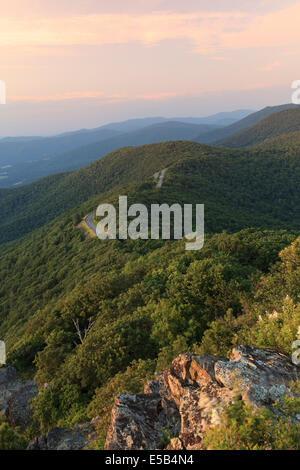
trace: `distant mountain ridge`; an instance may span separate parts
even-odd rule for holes
[[[270,139],[278,137],[295,132],[300,131],[300,108],[299,106],[295,108],[282,110],[263,119],[253,126],[229,137],[219,142],[219,145],[232,148],[244,148],[259,144]]]
[[[77,134],[90,133],[98,132],[99,130],[110,129],[122,133],[133,131],[155,124],[170,121],[177,121],[194,124],[214,124],[220,126],[225,125],[230,121],[232,123],[241,119],[254,112],[253,110],[245,109],[240,109],[232,111],[226,112],[221,112],[203,117],[164,117],[160,116],[156,117],[150,117],[130,119],[124,121],[112,122],[100,126],[96,128],[84,128],[73,131],[70,131],[48,136],[14,136],[0,137],[0,143],[8,141],[26,141],[47,138],[57,138],[67,136],[73,136]]]
[[[247,110],[238,110],[227,113],[221,113],[205,118],[180,118],[169,119],[161,117],[134,119],[122,122],[108,124],[95,129],[83,129],[73,132],[69,132],[55,136],[43,137],[8,137],[0,140],[0,187],[7,188],[16,185],[27,184],[39,178],[60,172],[74,170],[81,167],[118,148],[128,145],[140,145],[154,143],[159,141],[178,140],[194,140],[195,136],[214,130],[225,124],[229,120],[234,121],[251,112]],[[101,141],[106,141],[102,146]]]
[[[210,132],[205,135],[202,135],[197,138],[196,141],[203,143],[215,144],[220,143],[226,138],[237,133],[254,125],[264,118],[270,115],[274,114],[283,110],[297,108],[297,105],[291,104],[286,104],[284,105],[276,106],[272,106],[266,107],[259,111],[255,112],[236,122],[215,132],[215,131]]]
[[[117,123],[111,123],[104,126],[104,127],[115,130],[119,131],[128,132],[134,130],[154,124],[169,121],[179,121],[184,123],[199,124],[210,124],[219,126],[223,126],[231,124],[245,117],[254,112],[253,110],[243,109],[236,110],[227,112],[221,112],[211,115],[203,117],[172,117],[168,118],[164,117],[144,118],[138,119],[132,119],[125,121]]]
[[[247,114],[248,110],[240,110],[229,113],[221,113],[205,118],[182,118],[183,122],[176,119],[170,121],[159,117],[155,118],[135,119],[118,123],[112,123],[93,130],[82,129],[76,132],[67,133],[52,137],[29,140],[25,139],[0,141],[0,188],[7,188],[15,186],[21,186],[52,174],[77,170],[119,148],[130,146],[136,146],[161,142],[180,140],[188,140],[217,145],[231,145],[226,138],[250,128],[267,117],[283,111],[296,108],[298,109],[296,105],[289,104],[273,107],[268,107],[249,115],[226,127],[221,127],[220,123]],[[259,143],[259,139],[257,143],[253,138],[253,144]],[[233,146],[241,146],[240,142]],[[289,130],[296,130],[292,126]]]
[[[61,137],[53,141],[49,139],[50,143],[53,143],[53,154],[45,153],[42,159],[36,159],[35,157],[40,148],[44,148],[44,144],[37,140],[29,142],[26,148],[31,150],[31,155],[30,159],[22,154],[21,160],[11,168],[5,168],[8,164],[9,159],[4,160],[0,167],[0,187],[8,187],[16,184],[14,182],[19,174],[19,180],[22,185],[33,181],[45,176],[61,172],[72,171],[82,167],[119,148],[130,146],[135,146],[173,140],[195,140],[195,136],[213,129],[219,129],[216,125],[183,123],[175,121],[165,122],[153,124],[144,128],[124,134],[119,134],[115,130],[105,129],[95,132],[89,137],[84,133],[85,138],[81,141],[91,142],[79,146],[74,144],[75,136]],[[72,149],[60,152],[57,151],[57,140],[70,143],[72,142]],[[82,138],[76,134],[77,140]],[[23,149],[22,142],[19,147]]]

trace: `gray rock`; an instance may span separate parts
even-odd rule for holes
[[[93,426],[89,423],[84,424],[79,424],[75,425],[72,429],[56,428],[51,429],[48,433],[44,436],[37,437],[30,442],[26,450],[81,450],[85,448],[89,443],[91,439],[95,437]]]
[[[168,402],[163,403],[160,393],[150,393],[143,395],[127,395],[123,394],[118,396],[113,410],[113,425],[109,428],[106,444],[106,450],[119,450],[123,449],[132,450],[142,450],[162,448],[164,440],[169,433],[179,432],[180,417],[178,411],[176,417],[171,413],[167,413]]]
[[[286,394],[290,394],[290,382],[297,380],[297,374],[296,367],[289,358],[272,350],[255,348],[247,346],[240,346],[232,351],[231,357],[229,362],[224,362],[220,361],[215,364],[215,375],[220,384],[231,389],[235,388],[242,392],[243,398],[254,405],[259,406],[267,406],[272,404]]]
[[[29,424],[31,414],[29,401],[37,394],[37,388],[34,384],[34,382],[29,380],[27,381],[20,379],[14,367],[9,366],[0,369],[0,414],[7,416],[9,421],[12,426],[21,426],[22,430]]]
[[[19,378],[18,378],[16,370],[12,367],[2,367],[0,370],[0,414],[4,414],[7,407],[7,404],[13,393],[14,393],[20,389],[22,384]]]
[[[38,387],[32,382],[24,386],[14,393],[8,401],[6,410],[5,414],[9,422],[12,427],[19,427],[21,432],[24,432],[31,422],[32,418],[32,413],[31,404],[33,397],[34,399],[38,392]]]
[[[169,369],[145,386],[145,395],[118,395],[112,411],[111,423],[107,436],[105,449],[110,450],[133,450],[148,449],[152,450],[160,448],[166,436],[170,439],[169,449],[201,450],[203,434],[207,428],[219,424],[224,408],[230,404],[239,392],[247,400],[256,406],[268,406],[285,394],[290,393],[290,382],[297,380],[297,368],[286,356],[270,350],[241,346],[233,350],[229,361],[223,358],[190,354],[182,354],[173,361]]]

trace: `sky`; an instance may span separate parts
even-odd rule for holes
[[[82,128],[93,128],[109,122],[148,116],[201,116],[237,109],[259,109],[265,106],[291,102],[291,83],[300,78],[299,62],[300,56],[300,0],[151,0],[16,0],[0,0],[0,80],[5,81],[7,92],[6,105],[0,105],[0,136],[52,134]]]

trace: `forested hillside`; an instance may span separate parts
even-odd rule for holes
[[[80,170],[67,174],[58,174],[38,181],[24,187],[14,189],[0,190],[1,234],[1,242],[12,240],[44,224],[63,212],[67,209],[87,200],[94,195],[101,194],[109,189],[122,183],[141,181],[151,176],[157,171],[185,156],[204,153],[209,150],[196,144],[190,144],[185,142],[170,144],[160,144],[135,148],[123,148],[114,152],[106,157]],[[217,154],[222,153],[218,149]]]
[[[217,130],[211,131],[203,135],[199,135],[196,139],[196,141],[204,143],[213,144],[222,142],[224,139],[229,138],[234,135],[253,126],[265,118],[272,115],[284,110],[291,109],[297,109],[297,105],[291,104],[285,104],[287,105],[273,106],[269,106],[251,114],[236,122],[232,124]]]
[[[300,145],[300,129],[299,131],[287,133],[277,137],[271,138],[257,145],[256,148],[258,150],[272,150],[276,152],[284,152],[288,154],[294,153],[295,154],[299,153]]]
[[[122,184],[152,181],[155,172],[178,163],[175,167],[166,173],[166,182],[173,176],[168,187],[168,197],[181,197],[208,202],[216,207],[216,219],[212,227],[214,231],[224,228],[234,230],[251,225],[258,226],[262,224],[272,228],[278,226],[288,228],[298,227],[299,218],[297,209],[299,201],[298,183],[299,179],[299,158],[297,154],[257,149],[250,151],[227,150],[189,142],[170,142],[134,148],[126,148],[118,150],[83,169],[67,174],[61,174],[46,178],[21,188],[0,191],[1,231],[1,242],[15,239],[50,221],[56,216],[96,195],[102,195],[107,191]],[[74,223],[87,214],[78,209],[74,215]],[[217,223],[218,213],[227,213],[227,222],[221,216],[222,224]]]
[[[8,244],[3,244],[0,254],[0,337],[6,341],[8,352],[8,364],[15,366],[23,377],[34,377],[41,389],[34,403],[34,421],[26,431],[27,438],[43,433],[56,426],[68,427],[98,416],[97,435],[90,445],[94,448],[103,447],[114,396],[120,392],[141,392],[144,383],[155,371],[164,370],[177,354],[188,350],[226,355],[232,346],[241,343],[269,347],[290,354],[292,339],[296,339],[299,316],[299,244],[300,228],[299,199],[299,155],[270,149],[245,151],[216,148],[188,142],[169,142],[153,145],[119,150],[79,171],[46,179],[17,191],[24,215],[24,231],[31,231],[36,217],[40,224],[50,219],[49,223]],[[205,244],[201,251],[186,251],[184,241],[142,240],[101,240],[91,237],[81,222],[83,216],[93,211],[101,201],[117,204],[120,193],[128,196],[129,204],[137,202],[149,205],[154,202],[205,203]],[[13,191],[3,208],[10,206],[14,213],[16,228],[20,218]],[[161,189],[157,187],[152,175],[162,168],[168,168]],[[282,314],[271,319],[266,313],[276,309]]]
[[[292,339],[296,338],[299,321],[299,308],[294,306],[299,294],[299,241],[281,254],[282,262],[276,266],[279,252],[294,241],[300,232],[254,230],[248,229],[233,235],[225,234],[207,235],[204,248],[198,252],[186,252],[183,242],[139,241],[100,241],[89,237],[85,232],[74,228],[71,221],[62,217],[56,223],[35,233],[18,248],[14,246],[1,256],[1,337],[6,339],[9,349],[8,362],[27,377],[33,375],[42,388],[35,402],[34,426],[26,432],[32,436],[56,426],[69,426],[98,416],[98,437],[91,445],[101,448],[104,442],[114,396],[121,392],[141,392],[145,381],[157,370],[164,370],[177,354],[189,350],[226,355],[232,346],[243,343],[275,348],[290,355]],[[279,320],[269,318],[265,312],[283,312]],[[74,322],[78,324],[84,341],[79,338]],[[90,328],[88,333],[84,339],[84,329]],[[44,389],[44,382],[52,385]]]
[[[295,109],[290,109],[281,111],[263,119],[253,126],[248,129],[244,130],[239,133],[219,142],[219,144],[225,147],[236,148],[242,148],[256,145],[273,138],[283,135],[299,131],[300,129],[300,108],[296,107]]]

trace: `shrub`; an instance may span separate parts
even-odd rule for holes
[[[7,422],[3,421],[4,422],[0,422],[0,450],[25,450],[28,443],[25,437],[21,435],[16,431],[12,428],[11,428]]]
[[[74,384],[70,385],[68,384],[61,387],[52,385],[39,393],[37,397],[33,401],[33,419],[34,423],[32,427],[37,431],[44,433],[48,432],[53,426],[70,426],[77,422],[87,421],[85,413],[86,404],[85,399],[78,386]]]
[[[109,381],[106,385],[96,390],[94,397],[88,408],[88,415],[91,419],[97,417],[95,426],[98,436],[97,440],[94,443],[94,448],[101,449],[104,447],[106,434],[111,418],[111,412],[116,396],[121,393],[129,393],[134,394],[141,393],[143,390],[145,381],[149,380],[153,375],[155,368],[155,361],[149,360],[144,361],[140,360],[132,362],[125,372],[116,374],[114,378]]]
[[[300,450],[300,423],[296,415],[300,408],[300,399],[297,397],[284,397],[283,401],[275,403],[273,412],[266,408],[256,409],[246,403],[242,400],[235,400],[224,412],[221,419],[221,423],[215,427],[208,430],[205,435],[203,441],[203,447],[207,450]]]

